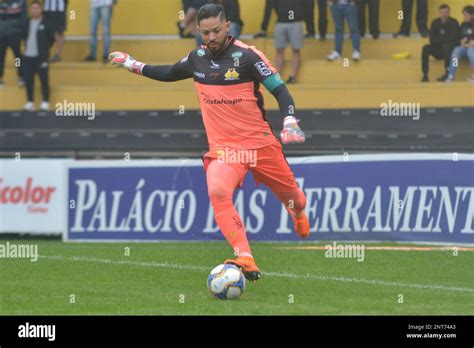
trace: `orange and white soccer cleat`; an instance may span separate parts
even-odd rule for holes
[[[291,211],[290,214],[293,220],[296,233],[297,233],[300,238],[305,239],[309,237],[310,233],[310,226],[308,218],[305,212],[303,210],[299,217],[296,217]]]
[[[247,279],[251,281],[256,281],[261,278],[261,273],[255,261],[252,257],[245,256],[241,256],[236,259],[230,259],[225,261],[224,263],[227,264],[232,264],[240,268],[246,278]]]

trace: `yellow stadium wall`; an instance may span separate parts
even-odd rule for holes
[[[112,29],[113,35],[177,35],[176,23],[181,15],[181,0],[120,0],[114,10]],[[68,10],[68,35],[89,35],[89,0],[70,0]],[[265,0],[240,0],[241,16],[245,23],[243,34],[250,34],[255,33],[260,30],[260,25],[263,15]],[[397,15],[401,8],[401,0],[380,0],[380,23],[381,31],[390,33],[398,31],[400,24]],[[437,16],[438,6],[443,3],[450,4],[452,16],[460,20],[462,19],[461,9],[471,2],[462,0],[428,0],[429,6],[429,17],[428,24]],[[328,10],[329,32],[333,32],[334,28],[331,15]],[[315,4],[315,20],[317,29],[318,8]],[[412,31],[417,31],[416,22],[414,18],[412,22]],[[276,16],[272,14],[272,24],[269,29],[271,33],[273,25]],[[413,18],[416,12],[416,0],[413,10]]]

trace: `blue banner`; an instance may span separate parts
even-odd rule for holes
[[[291,159],[290,164],[300,186],[306,194],[307,202],[306,210],[313,232],[309,240],[374,240],[464,243],[474,243],[474,156],[420,155],[355,155],[343,157],[328,156]],[[199,160],[165,160],[156,162],[139,161],[117,163],[105,161],[91,163],[77,163],[69,168],[68,188],[69,198],[68,225],[66,239],[72,241],[94,241],[215,240],[223,238],[215,222],[211,205],[208,197],[204,171]],[[234,202],[244,222],[249,240],[278,241],[299,240],[293,231],[292,221],[283,206],[266,186],[256,186],[251,173],[247,173],[243,188],[235,192]]]

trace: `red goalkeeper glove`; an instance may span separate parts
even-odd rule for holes
[[[305,142],[305,134],[298,125],[298,120],[293,116],[287,116],[284,120],[283,130],[280,134],[280,137],[283,144],[296,143],[301,143]]]
[[[142,75],[142,70],[145,64],[141,62],[139,62],[132,57],[126,53],[122,52],[113,52],[109,54],[109,59],[111,64],[118,67],[122,67],[128,69],[129,71],[139,75]]]

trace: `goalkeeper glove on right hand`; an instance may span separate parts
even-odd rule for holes
[[[282,131],[280,134],[280,138],[283,144],[296,143],[305,143],[305,134],[301,129],[298,124],[298,120],[293,116],[287,116],[284,120],[284,126]]]
[[[126,53],[122,52],[113,52],[109,54],[109,59],[111,64],[118,67],[122,67],[128,69],[129,71],[139,75],[142,75],[142,70],[145,64],[141,62],[136,61],[135,59]]]

